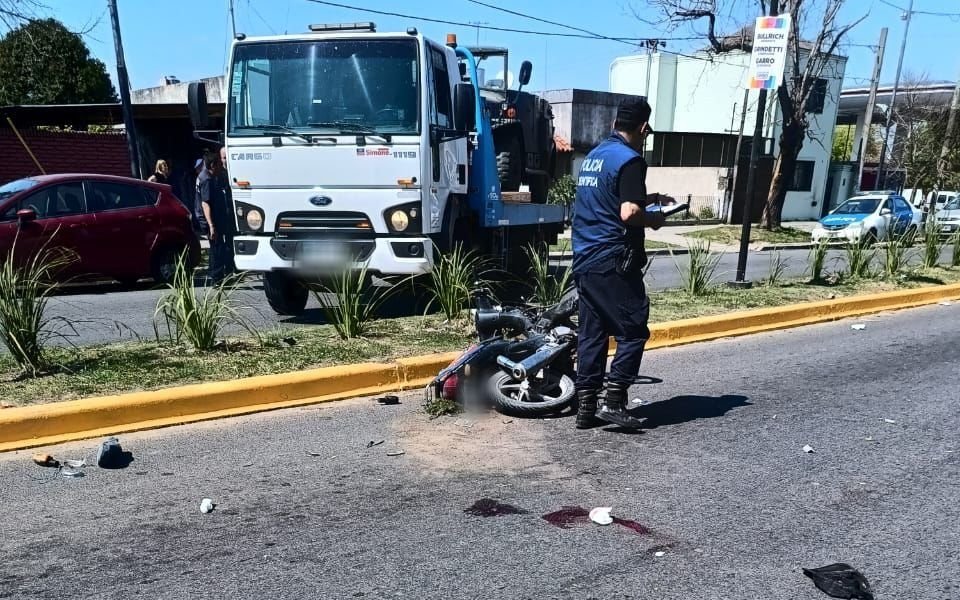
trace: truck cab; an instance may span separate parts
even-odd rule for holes
[[[362,266],[373,275],[414,276],[430,272],[436,252],[448,251],[458,241],[474,247],[495,239],[502,244],[504,236],[479,235],[485,226],[503,227],[520,223],[503,217],[496,171],[483,156],[491,140],[482,131],[489,128],[475,84],[476,68],[468,52],[424,38],[414,27],[399,33],[379,33],[373,24],[312,25],[308,34],[239,38],[233,42],[227,79],[224,142],[236,218],[235,259],[237,269],[262,273],[268,302],[280,314],[299,314],[306,304],[308,283],[345,268]],[[190,97],[194,126],[200,131],[205,120],[205,90],[191,88]],[[468,58],[471,83],[464,83],[460,63]],[[541,224],[558,220],[552,214]]]

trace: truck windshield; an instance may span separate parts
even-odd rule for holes
[[[267,42],[236,46],[232,64],[228,110],[229,134],[233,136],[275,136],[284,132],[347,133],[418,134],[420,130],[418,54],[416,40],[343,40]]]

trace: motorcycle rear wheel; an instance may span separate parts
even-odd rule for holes
[[[489,389],[496,408],[501,412],[519,417],[542,417],[560,412],[572,404],[575,398],[574,382],[567,374],[551,369],[545,369],[541,379],[531,375],[521,381],[516,381],[508,373],[498,372],[493,374],[489,380]]]

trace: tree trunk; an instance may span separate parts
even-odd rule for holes
[[[770,186],[760,225],[768,230],[780,229],[782,212],[787,192],[794,175],[798,155],[802,147],[804,131],[796,121],[790,120],[784,127],[780,137],[779,148],[780,152],[774,164]]]

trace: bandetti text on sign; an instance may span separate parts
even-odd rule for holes
[[[747,85],[750,89],[774,89],[782,83],[783,74],[786,62],[788,42],[791,28],[791,19],[789,15],[773,17],[758,17],[756,22],[750,70]]]

